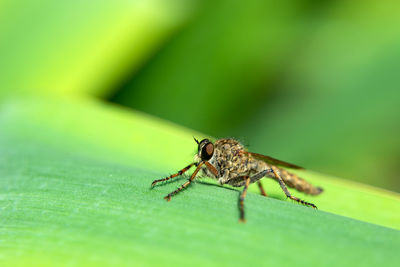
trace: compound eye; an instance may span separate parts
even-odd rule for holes
[[[214,147],[212,143],[209,143],[203,147],[202,150],[202,159],[205,160],[209,160],[212,156],[214,151]]]
[[[214,148],[212,143],[210,143],[206,145],[206,151],[207,155],[208,155],[212,156]]]

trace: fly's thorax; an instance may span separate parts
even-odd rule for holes
[[[232,139],[224,139],[218,140],[215,144],[215,151],[217,162],[220,167],[220,172],[223,177],[224,181],[240,176],[249,175],[255,171],[257,161],[249,155],[242,152],[246,149],[237,141]]]
[[[215,149],[218,149],[223,152],[226,153],[244,150],[244,148],[242,144],[236,140],[234,139],[220,139],[216,141],[214,145],[215,145]]]
[[[215,149],[216,158],[218,162],[229,162],[231,161],[240,154],[240,152],[244,150],[244,147],[237,141],[233,139],[220,139],[216,141],[214,145]]]

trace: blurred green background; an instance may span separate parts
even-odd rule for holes
[[[289,1],[254,0],[244,1],[197,1],[193,0],[99,1],[15,1],[5,0],[0,3],[0,105],[15,97],[32,94],[59,95],[63,97],[94,97],[148,113],[216,137],[236,137],[256,152],[263,153],[321,172],[362,182],[400,192],[400,137],[400,5],[398,1],[313,1],[309,0]]]

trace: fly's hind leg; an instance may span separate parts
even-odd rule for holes
[[[272,166],[271,169],[279,183],[282,189],[288,198],[289,198],[295,201],[304,205],[312,207],[316,209],[317,207],[313,204],[302,200],[298,198],[291,195],[286,186],[283,180],[280,176],[276,167]]]

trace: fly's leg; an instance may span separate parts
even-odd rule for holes
[[[239,207],[240,217],[239,222],[245,222],[244,209],[244,199],[246,196],[249,184],[258,181],[268,173],[273,171],[271,169],[267,169],[267,170],[262,171],[250,177],[248,175],[246,176],[240,176],[229,179],[226,183],[236,187],[243,186],[244,183],[244,188],[240,196],[239,201]]]
[[[173,174],[168,177],[162,179],[154,180],[151,185],[153,188],[157,183],[167,181],[173,178],[181,175],[191,168],[196,163],[192,163],[190,164],[178,172],[174,174]]]
[[[261,195],[265,196],[266,198],[268,196],[265,191],[261,182],[259,181],[257,181],[257,184],[260,190]]]
[[[271,168],[266,170],[262,171],[250,177],[250,182],[253,183],[257,181],[257,184],[259,188],[261,195],[266,196],[267,196],[267,194],[264,189],[262,183],[261,184],[260,179],[264,177],[267,173],[272,172]]]
[[[201,167],[204,163],[205,162],[200,162],[197,167],[196,169],[191,176],[190,179],[183,184],[177,189],[166,196],[163,198],[166,199],[168,201],[170,201],[172,196],[176,195],[178,193],[184,189],[191,184],[191,183],[195,178]]]
[[[244,183],[246,176],[238,176],[233,178],[228,178],[224,180],[223,180],[220,178],[219,180],[221,184],[227,184],[231,185],[235,187],[240,187],[244,185]],[[271,169],[267,169],[267,170],[262,171],[253,175],[254,176],[249,177],[250,179],[250,183],[254,183],[257,182],[267,174],[268,173],[273,171]]]
[[[249,184],[250,184],[250,177],[248,176],[244,176],[245,182],[244,188],[240,196],[239,201],[239,205],[240,217],[239,222],[243,222],[244,223],[246,222],[244,212],[244,200],[246,196]]]
[[[204,161],[205,164],[208,170],[209,170],[213,173],[216,178],[220,176],[218,170],[211,164],[207,161]]]
[[[289,198],[304,205],[312,207],[316,209],[317,207],[313,204],[302,200],[298,198],[291,195],[286,186],[284,182],[280,176],[276,167],[272,166],[271,169],[279,183],[282,189],[288,198]]]

